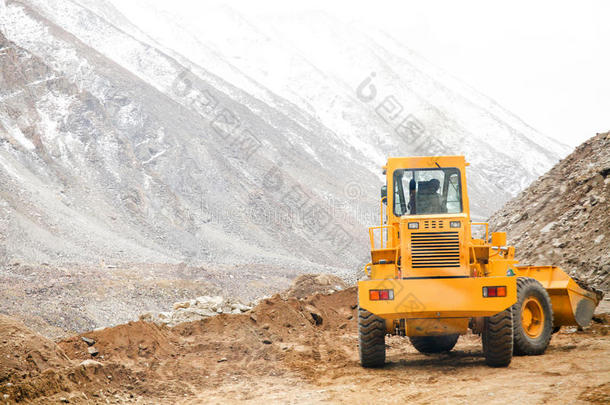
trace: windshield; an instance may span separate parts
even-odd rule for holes
[[[437,169],[399,169],[394,172],[393,202],[394,206],[394,214],[397,216],[423,214],[462,213],[461,189],[460,172],[457,168],[439,168]]]

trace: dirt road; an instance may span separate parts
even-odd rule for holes
[[[181,403],[185,404],[241,402],[260,403],[363,403],[368,402],[401,403],[408,401],[418,403],[518,402],[523,403],[610,403],[610,335],[607,315],[597,316],[598,321],[584,331],[566,328],[554,336],[546,355],[533,357],[516,357],[507,369],[491,369],[484,365],[479,336],[471,335],[462,336],[451,353],[427,356],[417,353],[405,338],[388,337],[388,358],[386,368],[378,370],[362,369],[358,363],[354,288],[328,295],[316,295],[303,300],[275,297],[261,302],[252,312],[241,315],[222,315],[170,328],[144,322],[134,322],[73,337],[54,343],[34,334],[10,318],[0,318],[0,359],[11,358],[11,363],[0,362],[0,398],[5,395],[7,401],[23,400],[36,403],[67,401],[71,403]],[[100,353],[92,358],[82,336],[95,340],[93,347]]]
[[[259,380],[238,381],[215,389],[198,392],[194,398],[185,399],[183,403],[194,404],[204,400],[221,403],[230,398],[255,402],[309,403],[316,402],[355,404],[380,402],[392,404],[413,403],[470,403],[482,401],[501,404],[514,401],[525,404],[552,403],[610,403],[610,340],[579,336],[560,335],[544,357],[516,357],[508,369],[490,369],[484,365],[480,347],[480,339],[470,336],[462,339],[453,352],[446,355],[426,356],[419,354],[402,339],[392,339],[387,367],[381,370],[363,370],[356,362],[355,355],[353,361],[334,366],[326,364],[318,368],[320,376],[309,381],[296,377],[287,378],[265,377]]]

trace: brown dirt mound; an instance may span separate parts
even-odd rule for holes
[[[593,319],[591,323],[588,328],[588,332],[589,331],[594,334],[598,334],[604,336],[610,335],[610,313],[601,313],[593,316]]]
[[[71,391],[78,389],[90,392],[110,383],[108,377],[116,376],[117,381],[124,380],[128,374],[122,366],[112,365],[106,368],[100,363],[92,362],[81,364],[71,361],[62,349],[57,344],[25,327],[22,323],[0,314],[0,397],[9,402],[38,401],[44,403],[56,394],[65,393],[66,399]],[[86,395],[79,398],[83,401],[87,399]]]
[[[92,357],[87,351],[88,345],[80,338],[85,337],[95,341],[94,347],[98,350],[97,360],[131,364],[175,357],[188,352],[209,354],[211,360],[215,362],[220,358],[243,358],[244,353],[255,353],[268,347],[272,350],[262,350],[269,354],[275,350],[288,351],[294,345],[318,345],[319,334],[337,331],[344,333],[347,329],[355,330],[354,317],[356,309],[356,289],[353,287],[333,294],[312,296],[305,299],[283,298],[278,294],[268,299],[262,300],[251,312],[244,314],[223,314],[199,321],[180,324],[173,328],[140,321],[86,333],[63,340],[59,344],[72,359],[84,360]]]
[[[249,374],[265,375],[272,371],[276,373],[280,372],[300,371],[312,374],[318,361],[347,361],[349,350],[345,350],[337,336],[352,332],[355,333],[356,289],[355,287],[329,295],[316,295],[303,300],[292,298],[284,299],[278,295],[260,302],[249,314],[237,315],[221,315],[198,322],[186,323],[174,327],[173,331],[186,338],[193,353],[199,356],[205,352],[204,358],[197,361],[207,370],[241,367],[247,368]]]
[[[353,355],[353,339],[346,341],[345,336],[355,337],[356,287],[331,294],[310,296],[304,299],[283,298],[278,294],[262,301],[248,314],[223,314],[199,321],[180,324],[172,328],[141,321],[81,334],[61,341],[59,345],[75,364],[92,358],[82,337],[94,340],[93,346],[100,352],[92,359],[100,363],[101,371],[112,378],[107,381],[91,379],[78,390],[90,397],[96,393],[96,400],[107,399],[124,400],[131,395],[148,399],[191,396],[203,387],[219,387],[232,377],[243,382],[269,376],[286,376],[296,374],[315,380],[320,365],[338,367],[357,362]],[[70,386],[61,386],[51,392],[70,391]],[[74,397],[71,402],[82,401],[81,397]],[[120,385],[113,381],[123,381]]]
[[[70,360],[60,348],[53,342],[32,331],[20,322],[0,314],[0,383],[7,382],[12,382],[17,379],[39,375],[50,369],[65,367],[70,364]]]
[[[99,352],[97,356],[101,360],[120,361],[126,364],[138,359],[155,359],[168,357],[176,353],[176,340],[169,328],[152,323],[137,321],[113,327],[81,334],[61,341],[60,345],[68,355],[75,359],[88,359],[92,356],[87,352],[88,344],[83,341],[82,337],[94,340],[94,346]]]
[[[62,396],[72,403],[190,403],[222,403],[249,400],[257,403],[264,402],[263,397],[272,402],[366,402],[397,384],[407,391],[416,380],[417,387],[434,385],[434,390],[453,384],[458,376],[470,375],[477,379],[487,369],[482,361],[479,338],[473,335],[460,338],[460,349],[436,357],[420,355],[401,336],[387,339],[389,366],[383,370],[366,370],[359,367],[357,354],[356,287],[330,294],[317,294],[304,299],[282,298],[279,294],[261,301],[252,311],[244,314],[223,314],[199,321],[180,324],[172,328],[140,321],[74,336],[58,343],[59,348],[50,343],[60,362],[37,377],[22,377],[9,373],[14,385],[9,388],[0,382],[0,393],[10,393],[10,397],[41,403],[57,402]],[[566,356],[579,357],[575,361],[588,370],[597,370],[604,359],[608,339],[592,327],[580,332],[562,331],[553,338],[559,345],[551,348],[547,354],[529,364],[515,365],[521,370],[544,361],[553,371],[546,374],[537,373],[540,379],[558,381],[564,377],[563,373]],[[585,401],[599,401],[604,399],[605,381],[595,374]],[[95,341],[93,346],[100,352],[92,359],[83,336]],[[608,314],[599,314],[594,320],[595,325],[606,326]],[[433,403],[433,391],[428,394],[410,399]],[[507,369],[506,376],[498,375],[496,383],[503,387],[511,371]],[[25,329],[23,341],[41,338]],[[370,392],[364,396],[359,396],[362,387],[370,387]],[[584,392],[579,387],[571,399]],[[308,387],[309,391],[302,395],[301,387]],[[285,397],[287,391],[291,391],[293,396]],[[529,402],[540,402],[537,396]]]
[[[327,294],[346,289],[348,286],[343,280],[336,276],[328,274],[305,274],[297,277],[293,282],[290,288],[284,294],[285,297],[291,297],[300,299],[317,294]]]

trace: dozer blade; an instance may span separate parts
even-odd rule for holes
[[[591,321],[596,307],[603,297],[603,294],[590,288],[584,288],[583,283],[572,278],[564,271],[561,268],[553,266],[517,266],[517,275],[523,277],[530,277],[539,281],[547,290],[550,296],[552,304],[554,320],[554,327],[561,326],[577,325],[583,327],[587,326]]]

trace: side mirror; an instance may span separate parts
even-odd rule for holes
[[[381,188],[381,198],[385,205],[386,203],[387,205],[387,185],[383,185]]]

